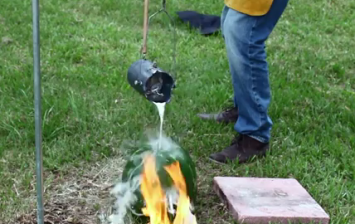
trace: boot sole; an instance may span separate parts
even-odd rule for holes
[[[197,114],[197,115],[200,119],[208,121],[212,121],[219,124],[223,124],[226,125],[232,123],[236,123],[237,121],[236,119],[235,121],[233,120],[227,121],[223,120],[219,120],[214,116],[217,114],[205,114],[205,116],[202,115],[204,114]]]
[[[208,158],[210,161],[220,165],[227,165],[227,163],[220,162],[215,160],[211,158]]]
[[[240,162],[237,164],[240,165],[248,163],[252,163],[250,162],[254,159],[261,159],[266,157],[266,153],[262,153],[264,154],[256,155],[246,161]],[[213,162],[217,164],[224,165],[228,165],[229,163],[220,162],[209,157],[208,159]],[[232,163],[234,163],[234,161],[229,162]]]

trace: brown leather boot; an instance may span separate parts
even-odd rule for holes
[[[219,113],[214,114],[202,113],[198,114],[199,117],[206,120],[214,120],[218,123],[234,123],[237,121],[238,117],[238,108],[234,107],[230,107]]]
[[[269,148],[269,143],[264,143],[260,142],[257,140],[246,135],[239,135],[236,139],[232,141],[232,144],[220,152],[212,154],[210,157],[211,160],[215,162],[222,163],[233,162],[237,160],[238,160],[239,164],[244,163],[245,163],[251,159],[255,156],[258,157],[262,156],[261,157],[265,156],[267,151]]]

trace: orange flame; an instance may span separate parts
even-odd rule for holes
[[[142,176],[141,191],[146,204],[146,207],[142,209],[144,215],[150,218],[150,224],[171,224],[171,220],[170,222],[167,211],[167,205],[166,194],[161,186],[159,178],[156,172],[155,160],[154,156],[150,155],[145,158],[144,164],[144,168]],[[187,194],[186,185],[184,177],[181,171],[179,162],[176,162],[168,166],[164,167],[167,172],[171,177],[173,181],[175,187],[178,191],[179,195],[177,206],[176,215],[173,224],[197,224],[196,218],[190,211],[190,200]]]

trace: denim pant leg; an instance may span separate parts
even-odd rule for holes
[[[268,142],[270,139],[270,133],[272,125],[272,121],[268,115],[268,109],[271,98],[269,79],[268,64],[266,60],[265,42],[268,37],[277,23],[287,5],[288,0],[275,0],[267,14],[263,16],[251,16],[241,13],[229,8],[223,12],[225,16],[222,28],[226,46],[234,93],[234,100],[239,112],[239,117],[234,127],[238,133],[248,135],[262,142]]]
[[[224,6],[223,11],[222,9],[221,19],[220,23],[221,21],[221,32],[224,39],[223,25],[224,26],[225,19],[229,9],[227,6]]]
[[[223,11],[222,9],[221,20],[221,31],[223,39],[225,40],[224,31],[224,23],[228,13],[229,9],[227,6],[224,6]],[[235,97],[233,98],[234,104],[235,105],[233,106],[238,107],[237,102]],[[232,71],[232,67],[230,65],[229,69]]]

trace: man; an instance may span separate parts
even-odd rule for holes
[[[268,109],[271,97],[269,83],[268,64],[266,60],[265,42],[271,33],[288,4],[288,0],[225,0],[225,4],[221,18],[221,27],[222,33],[226,46],[234,93],[234,107],[215,115],[207,114],[200,114],[200,118],[210,119],[212,118],[219,122],[227,123],[234,122],[234,129],[240,134],[237,138],[233,140],[230,146],[226,147],[223,151],[215,153],[210,156],[211,160],[221,163],[238,160],[240,164],[246,162],[254,156],[265,156],[266,152],[269,148],[270,134],[272,122],[268,114]]]

